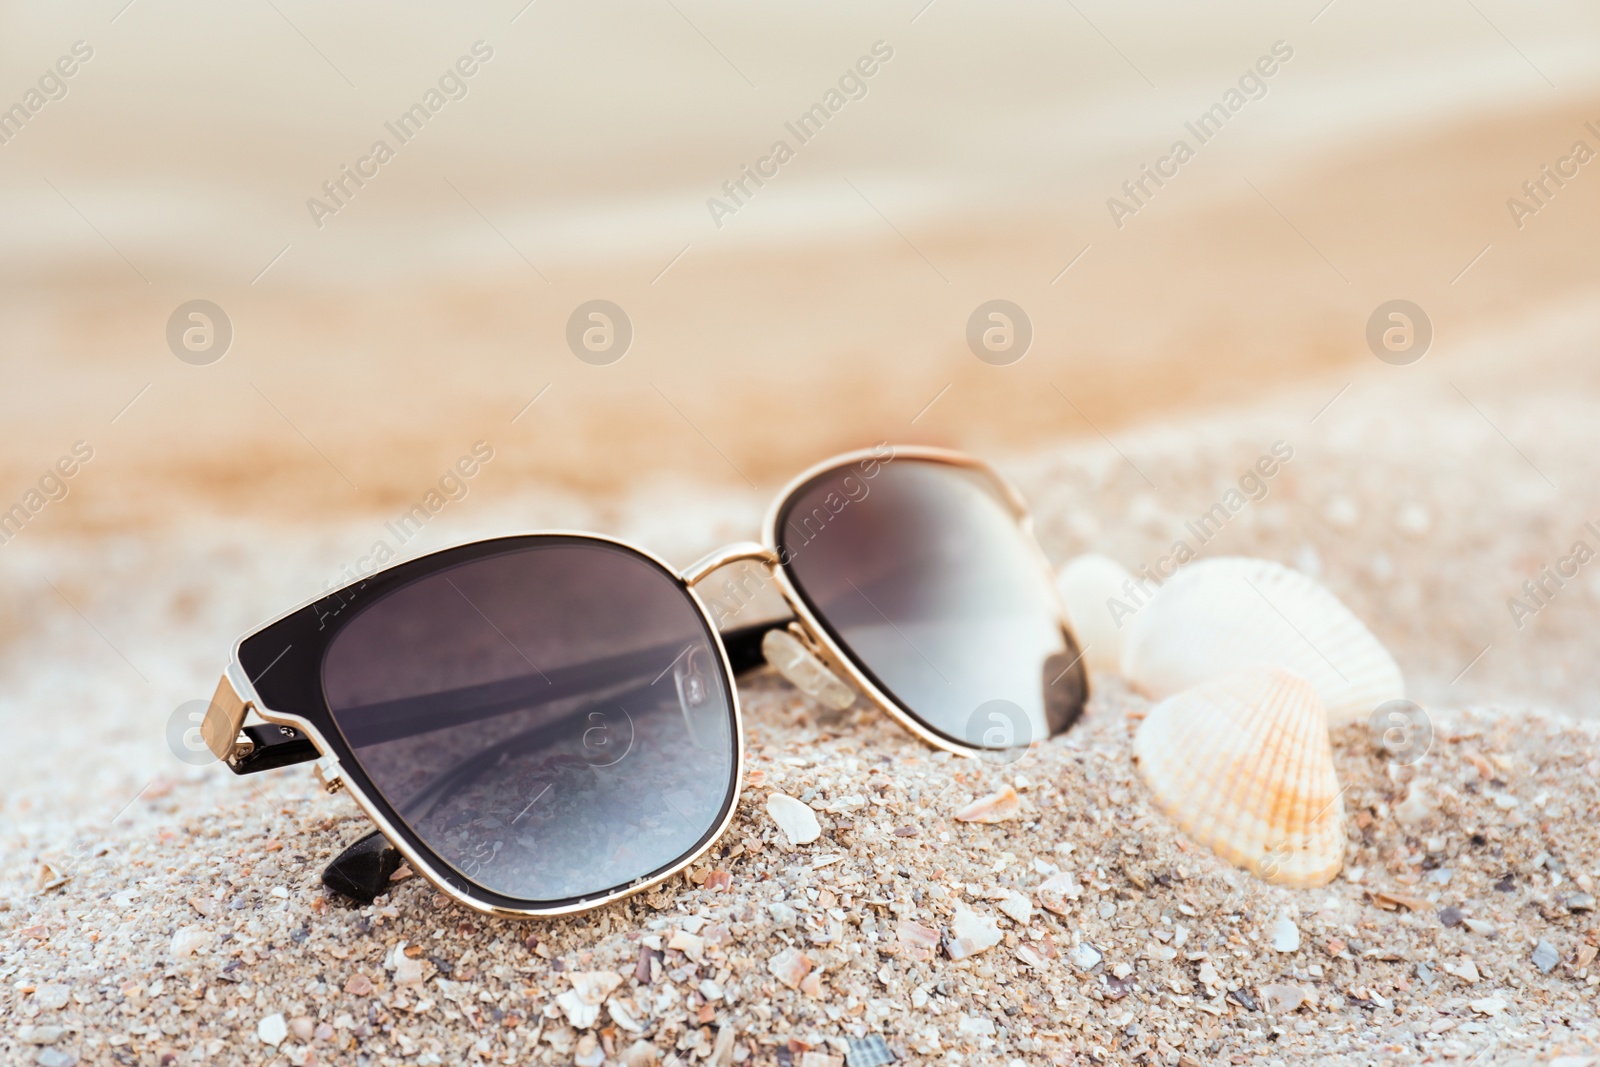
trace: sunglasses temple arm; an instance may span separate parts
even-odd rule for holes
[[[252,774],[316,760],[321,754],[309,737],[294,728],[265,723],[243,725],[242,732],[251,743],[248,753],[229,761],[230,770],[239,775]],[[762,647],[762,639],[768,631],[786,626],[790,619],[786,617],[730,629],[720,634],[734,674],[739,676],[766,665]]]
[[[243,725],[242,732],[252,744],[250,751],[229,762],[229,769],[235,774],[241,775],[257,773],[318,759],[321,754],[309,737],[295,728],[265,723]]]

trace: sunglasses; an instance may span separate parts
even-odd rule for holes
[[[730,545],[678,572],[644,550],[598,534],[551,532],[479,540],[404,561],[327,593],[240,638],[201,726],[204,742],[239,775],[315,760],[325,787],[348,792],[379,828],[331,863],[323,882],[363,902],[384,891],[402,859],[446,895],[483,913],[521,918],[579,913],[648,889],[685,869],[710,849],[734,819],[744,774],[744,727],[735,677],[767,664],[814,698],[841,711],[864,697],[928,744],[957,754],[1006,761],[1075,722],[1088,696],[1087,674],[1021,496],[990,467],[957,452],[883,445],[828,460],[795,478],[766,515],[763,541]],[[718,629],[726,605],[696,588],[715,572],[744,560],[757,564],[749,579],[774,585],[790,614]]]

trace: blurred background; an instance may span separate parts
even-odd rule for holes
[[[678,563],[755,529],[763,505],[791,474],[832,452],[884,440],[960,446],[996,460],[1035,502],[1051,556],[1102,550],[1132,568],[1152,560],[1278,439],[1297,450],[1284,475],[1205,554],[1248,550],[1316,573],[1390,642],[1419,695],[1433,700],[1531,703],[1594,715],[1600,562],[1516,615],[1508,603],[1582,539],[1600,549],[1595,483],[1600,202],[1600,12],[1591,3],[1490,0],[997,4],[950,0],[773,7],[700,0],[319,5],[283,0],[227,5],[109,0],[0,8],[0,509],[24,507],[0,546],[0,696],[15,807],[75,784],[106,799],[174,767],[161,730],[182,701],[206,697],[238,633],[342,580],[381,540],[406,555],[470,537],[542,526],[582,526],[638,539]],[[494,457],[404,544],[387,528],[480,441]],[[1394,299],[1414,304],[1431,339],[1379,352],[1368,321]],[[1010,342],[983,350],[991,300],[1010,301]]]

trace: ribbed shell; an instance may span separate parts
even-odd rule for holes
[[[1158,803],[1190,839],[1269,882],[1303,888],[1326,884],[1341,870],[1345,843],[1344,811],[1321,701],[1307,681],[1283,669],[1253,667],[1213,680],[1162,701],[1151,709],[1136,733],[1133,746],[1138,768]]]
[[[1126,620],[1120,628],[1108,609],[1108,602],[1113,599],[1121,600],[1127,596],[1124,585],[1132,575],[1116,561],[1104,555],[1088,554],[1074,558],[1059,571],[1056,584],[1070,623],[1091,673],[1116,673],[1120,671]]]
[[[1395,660],[1373,634],[1333,594],[1303,574],[1269,561],[1244,558],[1217,558],[1183,567],[1127,624],[1122,663],[1123,673],[1135,687],[1156,701],[1251,664],[1285,667],[1312,683],[1326,708],[1330,725],[1366,720],[1381,704],[1405,697],[1404,682]]]

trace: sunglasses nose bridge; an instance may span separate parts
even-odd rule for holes
[[[836,675],[808,645],[809,636],[797,621],[785,629],[772,629],[763,636],[762,651],[768,664],[798,689],[827,706],[842,711],[852,706],[856,698],[856,691]]]
[[[744,541],[725,546],[710,553],[679,572],[679,577],[686,585],[693,587],[721,568],[740,561],[752,561],[764,565],[769,573],[779,565],[779,556],[774,550],[758,542]]]

